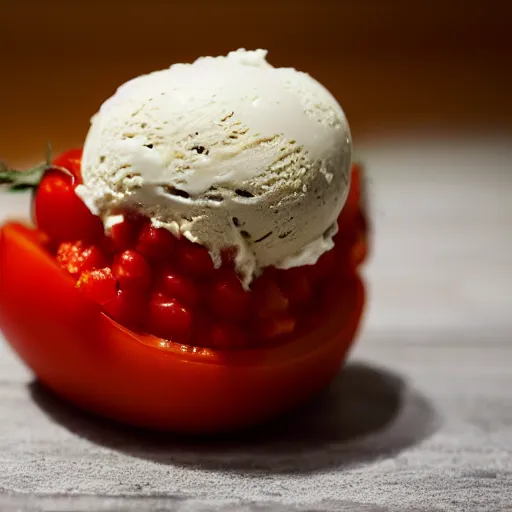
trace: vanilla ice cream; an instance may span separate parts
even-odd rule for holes
[[[223,57],[204,57],[191,64],[176,64],[167,69],[138,77],[121,86],[94,117],[85,143],[82,166],[83,184],[76,190],[91,210],[102,217],[108,229],[125,208],[135,209],[150,218],[153,224],[206,247],[218,266],[222,248],[237,247],[236,268],[245,286],[266,266],[287,268],[315,263],[322,254],[332,248],[337,219],[348,193],[351,152],[350,131],[342,109],[330,93],[309,75],[290,68],[275,68],[268,64],[265,50],[249,51],[240,50]]]

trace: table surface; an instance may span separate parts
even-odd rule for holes
[[[366,323],[348,364],[330,389],[316,401],[282,422],[235,437],[206,442],[177,439],[171,435],[143,434],[115,426],[74,410],[44,390],[4,343],[0,342],[0,509],[4,511],[67,510],[296,510],[405,511],[426,510],[483,511],[512,510],[512,324],[510,292],[512,285],[512,168],[512,145],[509,140],[475,135],[471,139],[417,140],[398,139],[369,143],[359,153],[367,164],[374,230],[374,254],[365,272],[371,298]],[[0,217],[26,212],[27,199],[20,195],[1,195]]]

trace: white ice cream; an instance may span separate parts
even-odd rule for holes
[[[168,69],[135,78],[119,88],[94,117],[85,143],[82,167],[84,184],[77,191],[92,211],[102,216],[107,226],[126,207],[135,208],[152,219],[152,223],[207,247],[217,265],[220,261],[220,251],[227,247],[237,247],[237,269],[246,287],[261,269],[270,265],[285,268],[315,263],[322,254],[332,248],[336,222],[347,195],[351,154],[350,131],[342,109],[330,93],[310,76],[291,68],[275,68],[266,62],[265,50],[249,51],[240,50],[223,57],[204,57],[191,64],[175,64]]]

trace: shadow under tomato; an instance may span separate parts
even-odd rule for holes
[[[203,437],[192,437],[167,433],[145,431],[118,424],[86,413],[64,402],[37,381],[30,384],[31,395],[38,406],[52,419],[77,435],[97,444],[140,458],[160,463],[223,471],[292,473],[313,471],[336,467],[342,468],[364,463],[380,457],[392,455],[429,437],[439,427],[440,419],[427,398],[407,385],[402,378],[386,370],[360,363],[349,363],[328,389],[303,406],[269,423],[235,433]]]

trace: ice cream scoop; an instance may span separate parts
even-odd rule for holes
[[[216,265],[220,264],[222,250],[236,248],[235,268],[246,287],[265,266],[288,268],[316,263],[321,255],[332,248],[337,218],[348,194],[351,153],[350,131],[342,109],[327,89],[308,75],[291,68],[275,68],[266,62],[266,50],[239,50],[226,56],[200,58],[192,64],[176,64],[167,69],[138,77],[121,86],[93,118],[84,148],[82,167],[83,183],[76,190],[92,212],[101,216],[107,229],[121,219],[120,212],[133,208],[151,219],[152,224],[207,247]]]

